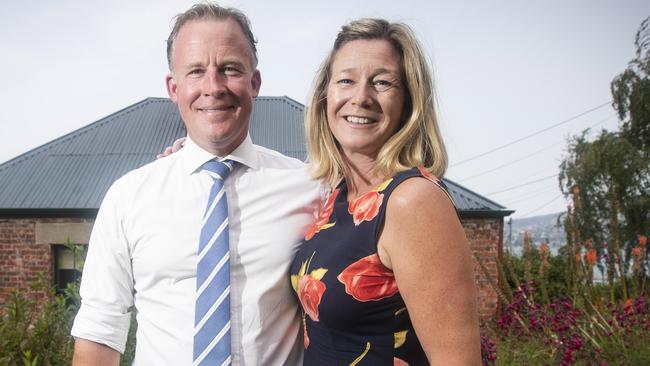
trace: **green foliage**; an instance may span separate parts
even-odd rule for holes
[[[7,365],[69,365],[71,361],[73,346],[72,340],[69,334],[73,311],[67,304],[64,296],[54,294],[53,288],[42,275],[34,288],[45,292],[46,300],[41,304],[24,296],[16,291],[12,291],[0,312],[0,364]]]
[[[569,250],[564,246],[555,257],[529,247],[520,258],[504,253],[503,272],[507,280],[502,284],[505,288],[500,290],[502,299],[506,297],[503,293],[509,291],[513,294],[508,300],[503,302],[498,320],[491,326],[496,347],[496,365],[650,365],[650,311],[650,291],[646,288],[633,299],[623,301],[623,287],[620,281],[593,284],[584,273],[570,285],[564,277],[567,271],[567,262],[575,259]],[[536,271],[544,266],[548,263],[548,274],[534,275]],[[613,303],[607,300],[610,293],[617,294]],[[542,296],[543,288],[548,288],[548,296]],[[574,284],[578,291],[572,296]],[[586,264],[588,269],[594,269],[593,265]]]
[[[71,327],[81,303],[79,292],[79,281],[72,282],[58,294],[46,276],[41,275],[36,283],[32,285],[34,290],[44,294],[43,300],[36,301],[30,297],[15,290],[11,291],[8,298],[0,309],[0,365],[45,366],[70,365],[72,360],[74,341],[70,334]],[[132,311],[131,324],[125,352],[121,359],[121,366],[132,365],[135,352],[135,336],[137,328],[135,316],[135,311]],[[75,252],[75,257],[78,261],[75,266],[81,270],[83,263],[83,256],[85,248],[67,242],[67,247]]]
[[[497,357],[497,365],[513,365],[544,366],[549,365],[549,360],[551,356],[548,348],[544,345],[542,340],[533,338],[524,340],[506,338],[498,342],[496,355]]]
[[[506,281],[511,293],[516,291],[523,283],[527,282],[525,274],[526,268],[529,265],[532,278],[533,285],[541,290],[534,294],[536,303],[548,303],[550,299],[561,297],[568,293],[570,287],[568,281],[567,258],[565,255],[549,256],[547,260],[548,266],[544,272],[544,277],[540,272],[540,267],[542,263],[542,256],[537,248],[533,248],[521,257],[517,257],[506,251],[503,255],[504,271]],[[560,250],[566,252],[565,247]]]
[[[611,240],[610,214],[616,209],[625,217],[622,240],[628,242],[647,229],[648,214],[642,211],[650,208],[648,198],[650,183],[650,160],[646,152],[639,150],[620,132],[612,132],[602,131],[594,141],[587,141],[585,133],[572,139],[569,145],[569,156],[562,162],[560,180],[564,194],[574,199],[574,208],[580,212],[577,224],[583,239],[592,239],[598,243]],[[620,207],[612,207],[617,202]],[[650,94],[647,95],[650,103]]]

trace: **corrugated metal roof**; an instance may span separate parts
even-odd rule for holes
[[[304,107],[299,103],[290,98],[286,97],[260,97],[256,98],[253,112],[251,117],[250,134],[254,143],[280,152],[288,156],[304,161],[306,157],[304,138],[304,126],[303,121]]]
[[[149,98],[32,150],[0,165],[0,211],[31,210],[96,210],[112,182],[127,172],[153,160],[156,154],[176,139],[187,134],[176,106],[167,98]],[[251,119],[250,134],[254,143],[279,151],[283,154],[304,160],[305,156],[303,116],[304,106],[288,97],[257,97]],[[460,211],[475,211],[500,216],[509,214],[504,207],[450,181],[445,180]]]

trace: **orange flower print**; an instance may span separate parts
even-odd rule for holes
[[[438,178],[426,170],[425,170],[423,166],[418,166],[418,169],[422,176],[437,185],[442,188],[444,192],[453,204],[454,200],[453,198],[449,193],[442,185],[442,183],[439,178]]]
[[[301,267],[297,275],[291,275],[291,280],[294,291],[297,293],[304,312],[314,321],[319,321],[318,307],[321,301],[323,294],[326,289],[326,285],[321,280],[327,271],[327,269],[321,268],[314,269],[308,274],[307,270],[315,253],[315,251],[308,260],[302,263]]]
[[[314,235],[322,230],[332,227],[336,223],[328,223],[334,207],[334,203],[339,192],[339,189],[334,189],[336,190],[332,191],[325,204],[321,210],[316,221],[308,230],[305,236],[305,240],[309,240],[312,239]]]
[[[394,357],[394,366],[409,366],[409,364],[403,360],[400,359],[396,357]]]
[[[384,195],[375,191],[371,191],[352,201],[348,207],[348,212],[353,215],[353,220],[356,227],[363,221],[370,221],[376,217],[383,202]]]
[[[393,179],[392,178],[385,181],[371,191],[350,202],[348,206],[348,211],[353,217],[353,221],[356,227],[363,221],[371,221],[376,217],[383,202],[384,195],[379,193],[386,189]]]
[[[300,301],[305,312],[314,321],[319,321],[318,316],[318,307],[321,301],[324,291],[325,293],[326,287],[324,283],[310,275],[305,275],[300,278],[298,285]]]
[[[377,301],[394,295],[398,290],[394,274],[381,263],[379,257],[376,253],[363,258],[353,263],[343,270],[336,278],[345,285],[345,291],[354,298],[359,301],[365,302],[370,301]]]
[[[428,171],[423,168],[425,167],[421,166],[418,166],[418,169],[422,176],[434,183],[437,184],[439,184],[439,179]]]

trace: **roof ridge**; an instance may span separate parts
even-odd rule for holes
[[[270,101],[275,100],[279,100],[299,110],[304,111],[305,107],[303,104],[288,96],[284,95],[285,96],[260,96],[256,97],[256,100],[263,100],[261,101],[268,100]]]
[[[80,128],[74,130],[50,141],[40,145],[5,162],[0,165],[0,172],[31,158],[39,153],[47,151],[75,137],[86,133],[91,130],[99,127],[113,120],[118,117],[132,112],[143,107],[147,104],[153,102],[164,102],[169,100],[169,98],[153,97],[147,97],[147,98],[121,109]]]

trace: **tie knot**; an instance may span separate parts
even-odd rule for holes
[[[236,163],[231,160],[219,161],[211,160],[202,165],[202,169],[206,171],[209,175],[215,179],[218,179],[224,181],[232,171]]]

